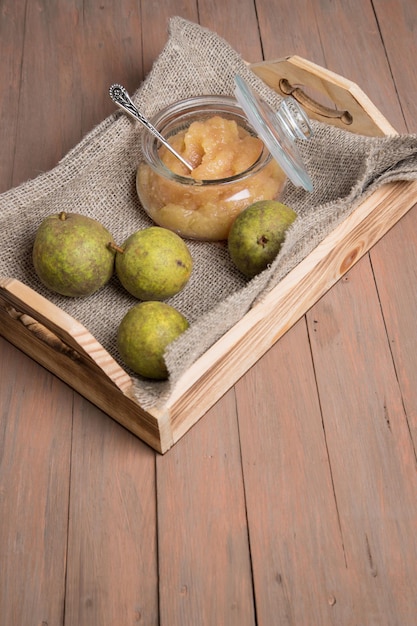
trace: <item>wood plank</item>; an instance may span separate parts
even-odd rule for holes
[[[128,0],[122,3],[112,2],[99,2],[95,0],[85,0],[80,4],[77,29],[79,49],[73,48],[75,67],[71,71],[78,90],[77,96],[81,103],[81,130],[83,136],[115,110],[115,106],[108,94],[110,86],[115,82],[123,84],[131,94],[138,88],[143,78],[142,39],[141,34],[143,21],[140,3]]]
[[[186,3],[181,0],[164,0],[164,2],[141,2],[142,22],[145,26],[142,30],[143,52],[143,69],[145,77],[151,71],[153,62],[157,59],[168,39],[168,29],[170,16],[178,16],[196,23],[199,21],[198,16],[198,5],[196,0],[188,0]]]
[[[0,338],[0,507],[1,513],[0,536],[0,594],[1,620],[6,624],[63,624],[65,591],[66,547],[68,524],[68,496],[69,492],[73,391],[47,371]],[[40,163],[39,126],[36,127],[37,142],[29,143],[21,134],[21,119],[28,119],[24,101],[19,97],[27,85],[28,77],[22,65],[28,61],[28,50],[24,46],[24,37],[27,38],[27,2],[1,2],[0,37],[0,65],[3,87],[0,91],[0,113],[2,125],[0,172],[0,190],[4,191],[37,171]],[[33,62],[37,63],[33,51],[29,50]],[[31,112],[31,124],[38,113]],[[23,147],[23,153],[19,151],[19,145]]]
[[[345,76],[359,85],[367,94],[381,112],[400,133],[405,130],[403,114],[397,98],[390,65],[388,61],[373,2],[363,2],[339,0],[332,1],[326,0],[318,20],[321,25],[320,35],[327,66],[336,72],[341,71]],[[333,25],[338,25],[331,30],[325,26],[329,19]],[[395,10],[393,3],[385,3]],[[351,55],[353,49],[358,52]],[[398,33],[404,33],[400,29]]]
[[[349,132],[369,136],[383,136],[398,133],[375,106],[366,94],[353,82],[340,75],[315,64],[308,60],[297,56],[290,56],[280,60],[252,64],[251,69],[271,87],[284,97],[291,95],[302,105],[310,118],[335,126]],[[337,104],[327,108],[322,104],[328,99]],[[312,89],[316,97],[310,96]]]
[[[256,6],[264,59],[271,60],[292,55],[298,55],[320,65],[324,65],[325,59],[320,38],[320,18],[315,15],[316,11],[320,14],[321,8],[308,0],[297,0],[297,6],[290,0],[281,0],[271,11],[271,2],[267,0],[257,0]],[[328,22],[328,29],[333,25]]]
[[[126,623],[156,624],[158,620],[158,602],[155,485],[155,456],[153,451],[131,434],[77,394],[75,398],[68,546],[68,557],[65,626]],[[136,2],[114,3],[88,1],[79,5],[78,21],[70,31],[76,34],[78,45],[72,49],[73,65],[67,72],[67,81],[80,86],[75,96],[81,117],[71,126],[83,135],[115,109],[108,95],[108,87],[115,82],[121,82],[132,92],[140,83],[142,75],[140,6]],[[60,23],[53,19],[48,28],[55,38],[62,36]]]
[[[417,545],[415,531],[417,520],[417,481],[415,451],[412,442],[378,300],[371,292],[372,274],[369,259],[363,258],[333,290],[312,308],[307,317],[324,425],[342,532],[352,601],[352,622],[357,623],[375,623],[388,626],[414,624],[417,607],[417,601],[413,586],[408,583],[416,575]]]
[[[233,626],[254,626],[255,622],[246,518],[234,393],[232,389],[182,441],[165,456],[157,456],[157,480],[158,534],[161,626],[194,626],[198,624]]]
[[[390,232],[372,252],[371,257],[372,265],[385,322],[411,434],[415,447],[417,447],[417,399],[415,382],[417,377],[416,349],[417,345],[416,332],[416,273],[417,211],[413,210]],[[417,91],[417,78],[410,64],[403,62],[416,47],[414,28],[417,21],[417,6],[413,3],[400,1],[394,6],[389,3],[375,2],[375,9],[391,67],[398,97],[400,101],[408,132],[416,132],[417,127],[415,98],[410,98],[410,93]]]
[[[349,621],[350,607],[344,596],[346,566],[330,467],[328,462],[326,437],[323,426],[305,320],[301,319],[236,385],[236,390],[255,592],[257,621],[259,626],[274,624],[318,624],[322,626],[355,623]]]
[[[0,337],[1,424],[0,435],[0,508],[1,512],[0,535],[0,593],[1,621],[5,624],[62,624],[64,611],[66,554],[66,542],[68,527],[68,497],[69,493],[73,391],[21,352]]]
[[[409,430],[417,450],[417,345],[416,330],[417,308],[417,208],[414,208],[381,242],[372,252],[371,260],[386,327],[404,404]]]
[[[75,400],[69,523],[65,626],[116,624],[158,624],[158,597],[155,488],[155,454],[150,448],[78,395]]]
[[[26,3],[24,52],[22,61],[20,90],[14,95],[19,104],[19,111],[15,150],[15,159],[12,185],[15,186],[55,166],[62,156],[81,139],[80,124],[81,110],[75,78],[79,75],[78,57],[74,51],[78,50],[77,30],[75,26],[79,17],[78,0],[72,0],[61,5],[43,0]]]
[[[23,46],[25,19],[25,3],[14,0],[6,0],[2,3],[0,25],[0,41],[1,49],[0,62],[1,76],[8,89],[0,89],[0,119],[2,123],[2,137],[0,167],[0,193],[10,188],[13,180],[13,168],[15,145],[15,139],[18,123],[19,99],[18,95],[21,77],[21,67],[23,52]]]
[[[400,396],[380,313],[380,307],[369,266],[364,258],[349,274],[348,282],[343,281],[314,307],[308,317],[316,373],[343,535],[350,583],[346,590],[352,601],[352,621],[383,624],[413,624],[416,605],[412,593],[403,592],[415,566],[415,542],[408,542],[405,549],[402,538],[415,526],[415,471],[409,472],[414,462]],[[321,37],[326,60],[336,71],[343,66],[345,75],[361,84],[361,75],[365,81],[367,93],[399,131],[405,128],[401,111],[385,54],[378,54],[380,33],[371,7],[365,4],[360,11],[351,3],[336,3],[327,5],[328,11],[336,11],[340,17],[339,38],[327,37],[323,28]],[[346,40],[352,48],[364,51],[360,56],[346,54]],[[319,352],[315,350],[319,323],[323,337]],[[403,30],[397,29],[394,36],[401,42]],[[349,299],[342,300],[349,284]],[[328,352],[325,340],[331,345],[332,356]],[[390,437],[388,422],[395,435]],[[404,519],[404,530],[399,531]],[[372,348],[378,345],[376,354]]]
[[[413,62],[408,62],[415,57],[416,46],[417,6],[415,2],[407,0],[398,0],[394,3],[374,0],[373,4],[379,27],[384,43],[388,62],[395,86],[395,90],[400,103],[404,121],[401,125],[398,121],[398,129],[413,132],[417,132],[417,107],[415,95],[417,88],[417,79]]]
[[[257,21],[257,15],[255,3],[249,2],[214,2],[211,0],[199,0],[198,5],[199,19],[201,24],[213,31],[223,38],[248,62],[255,62],[262,60],[262,50]]]

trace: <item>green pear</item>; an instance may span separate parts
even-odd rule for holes
[[[236,266],[246,277],[251,278],[258,274],[269,266],[277,256],[284,241],[288,227],[293,223],[297,216],[294,210],[278,201],[269,200],[255,202],[241,212],[233,223],[228,236],[228,249],[232,260]]]
[[[95,219],[76,213],[63,212],[48,216],[41,223],[36,233],[32,254],[33,264],[38,277],[45,286],[52,291],[65,296],[74,297],[85,297],[97,291],[109,281],[114,271],[114,263],[115,253],[111,246],[113,242],[113,237],[105,227]]]
[[[162,227],[152,226],[132,233],[117,252],[115,261],[116,273],[123,287],[132,295],[141,300],[164,300],[174,295],[183,289],[191,276],[193,261],[189,250],[183,239],[175,233]]]
[[[168,345],[177,338],[189,327],[189,323],[183,315],[173,307],[164,302],[156,301],[139,302],[125,314],[119,326],[117,336],[117,343],[119,354],[126,365],[136,373],[147,378],[162,380],[167,378],[168,373],[164,358],[164,354]]]

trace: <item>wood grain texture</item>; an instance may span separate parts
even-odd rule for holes
[[[262,49],[257,22],[256,3],[245,1],[239,2],[238,4],[229,2],[218,2],[211,0],[199,0],[198,5],[200,23],[206,27],[216,32],[222,37],[248,62],[256,61],[262,59]]]
[[[138,87],[144,77],[142,55],[143,49],[141,3],[129,1],[117,2],[112,1],[78,0],[78,18],[77,27],[79,48],[72,47],[78,66],[71,70],[73,77],[73,89],[77,89],[77,94],[81,107],[81,130],[83,136],[115,110],[114,104],[108,96],[109,87],[115,82],[122,83],[131,94]]]
[[[0,337],[0,603],[2,626],[82,626],[206,624],[337,626],[415,626],[416,529],[417,338],[416,211],[414,207],[297,324],[293,326],[166,456],[157,456],[147,446],[5,340]],[[2,140],[0,146],[0,190],[4,190],[54,165],[91,127],[114,109],[103,92],[116,77],[133,91],[167,40],[167,17],[178,14],[218,30],[251,62],[298,54],[356,81],[398,131],[415,129],[416,76],[414,72],[416,7],[412,0],[352,0],[224,2],[212,0],[167,0],[163,3],[101,0],[3,1],[0,6],[0,68],[5,79],[0,89]],[[257,24],[249,22],[255,6]]]
[[[392,77],[398,97],[405,123],[397,126],[400,130],[411,132],[417,132],[417,104],[415,96],[417,85],[417,78],[412,63],[406,62],[413,57],[415,46],[415,34],[417,26],[417,3],[404,0],[397,0],[393,3],[376,0],[373,4],[383,39]],[[389,91],[385,96],[385,102],[391,106],[393,93]]]
[[[311,346],[337,502],[349,577],[353,622],[360,623],[368,620],[380,624],[411,624],[417,610],[417,599],[410,581],[417,561],[417,544],[415,532],[417,521],[417,480],[415,451],[411,437],[378,299],[371,291],[372,274],[369,260],[365,257],[341,282],[308,313]],[[368,297],[361,297],[366,284]]]
[[[68,529],[68,497],[70,482],[70,469],[73,397],[72,390],[0,337],[1,422],[0,439],[0,588],[1,623],[6,624],[61,624],[64,614],[66,562],[66,545]]]
[[[69,514],[68,559],[66,586],[66,607],[65,624],[72,626],[83,624],[90,626],[101,626],[105,624],[156,624],[158,618],[157,562],[155,484],[155,455],[148,447],[78,395],[75,400],[75,411],[72,456],[72,469]]]
[[[75,51],[79,50],[77,25],[78,9],[76,0],[70,0],[59,7],[57,3],[40,0],[33,2],[24,2],[20,0],[16,5],[25,5],[23,56],[21,64],[21,78],[15,98],[18,103],[18,122],[16,137],[13,176],[13,186],[52,168],[66,152],[80,140],[82,135],[80,126],[81,106],[75,79],[78,75],[82,60]],[[54,23],[54,30],[49,26]]]
[[[14,495],[22,503],[15,509],[2,507],[2,554],[9,555],[5,561],[7,586],[2,586],[2,620],[11,624],[74,624],[116,623],[120,619],[126,623],[156,623],[158,610],[156,584],[154,452],[52,376],[53,383],[42,393],[45,369],[31,365],[30,373],[22,369],[22,378],[16,377],[9,394],[19,410],[10,411],[7,420],[19,446],[11,446],[10,436],[5,440],[9,470],[1,462],[2,477],[13,488],[22,471],[19,467],[32,467],[31,478]],[[130,88],[138,83],[141,75],[141,51],[140,25],[136,3],[130,3],[125,13],[117,3],[41,2],[29,3],[17,2],[14,6],[27,5],[21,82],[17,86],[21,106],[15,137],[13,185],[53,166],[94,125],[115,109],[106,94],[116,76]],[[32,417],[27,402],[40,412],[39,403],[46,406],[46,415],[56,407],[56,428],[35,429],[36,458],[23,452],[33,423],[27,424],[25,433],[18,420]],[[73,413],[76,427],[64,430],[65,396],[61,389],[66,389],[71,419]],[[25,389],[25,380],[33,380],[26,402],[19,400]],[[43,514],[42,505],[49,498],[55,507],[47,518],[48,508]],[[118,603],[113,595],[115,575],[119,579]],[[60,467],[48,449],[53,448],[61,463]],[[94,429],[99,438],[94,445],[91,437]],[[68,540],[71,544],[68,561],[66,557]],[[101,492],[94,483],[97,478],[102,486]],[[18,539],[18,553],[15,548],[14,532]],[[1,404],[5,421],[7,405]],[[8,379],[2,376],[2,385],[8,385]],[[92,449],[99,457],[90,457]],[[124,578],[129,573],[130,585]]]
[[[413,439],[415,449],[417,449],[417,364],[416,360],[417,340],[414,334],[417,316],[417,210],[413,209],[389,234],[372,252],[372,268],[376,279],[376,283],[396,372],[400,386],[410,433]]]
[[[298,0],[296,5],[290,0],[281,0],[272,7],[269,0],[257,0],[256,6],[259,26],[262,42],[264,59],[273,59],[285,57],[291,55],[298,55],[320,65],[324,65],[325,59],[320,34],[320,26],[325,15],[325,6],[328,2],[312,3],[307,0]]]
[[[168,38],[169,20],[172,16],[179,16],[185,19],[195,22],[199,22],[197,0],[189,0],[185,2],[182,0],[165,0],[162,3],[155,0],[146,1],[141,3],[141,10],[142,24],[146,26],[141,29],[142,42],[143,70],[145,76],[150,72],[153,63],[161,52]]]
[[[415,333],[417,307],[416,280],[417,213],[414,209],[407,217],[398,224],[371,254],[372,267],[376,282],[395,366],[401,390],[408,423],[415,449],[417,445],[417,399],[416,390],[417,370],[416,355],[417,341]],[[375,7],[393,74],[393,78],[405,120],[405,125],[409,132],[416,132],[417,127],[415,98],[409,96],[417,89],[417,80],[415,74],[403,60],[409,53],[414,42],[414,32],[417,21],[417,9],[416,4],[398,1],[395,7],[388,3],[376,2]],[[395,35],[395,28],[402,34],[401,38]]]
[[[8,88],[0,90],[0,118],[2,122],[2,142],[0,164],[0,192],[8,190],[13,184],[13,168],[15,149],[15,140],[18,124],[18,117],[19,101],[18,96],[21,78],[21,69],[23,50],[25,19],[25,3],[12,0],[6,0],[1,5],[0,36],[2,56],[0,63],[3,79]]]
[[[305,320],[303,319],[290,330],[236,386],[244,476],[258,621],[259,626],[274,624],[349,624],[350,608],[342,600],[346,569],[343,542],[338,516],[338,509],[333,487],[332,470],[328,458],[326,435],[323,426]]]
[[[70,475],[73,391],[33,361],[2,339],[0,343],[0,414],[1,418],[0,437],[0,595],[1,621],[5,624],[63,624],[65,609],[66,546],[68,529],[68,499]],[[56,126],[52,123],[53,141],[41,156],[42,137],[38,136],[40,126],[28,128],[33,119],[29,111],[25,93],[29,96],[32,85],[28,79],[29,74],[41,80],[39,67],[42,57],[42,49],[35,55],[28,38],[28,2],[1,2],[0,13],[0,64],[2,83],[0,99],[2,132],[0,170],[0,187],[2,191],[24,180],[53,162],[57,155],[55,148],[65,150],[68,145],[53,131],[63,123],[54,115]],[[43,138],[48,142],[48,129]]]
[[[275,62],[264,62],[251,65],[251,69],[263,79],[266,83],[283,97],[291,95],[303,106],[310,118],[335,126],[349,132],[370,136],[381,136],[395,134],[397,132],[393,127],[356,83],[298,56],[289,56]],[[331,108],[322,104],[328,100],[335,103]],[[311,95],[312,90],[315,95]]]
[[[282,610],[282,623],[333,624],[413,624],[416,605],[411,585],[407,582],[416,561],[414,533],[416,488],[414,449],[406,428],[414,423],[416,401],[413,382],[415,378],[415,330],[410,331],[414,311],[413,296],[408,297],[406,283],[415,277],[413,259],[415,255],[406,249],[399,255],[394,243],[388,251],[385,242],[393,239],[400,249],[401,239],[413,242],[413,212],[405,220],[408,230],[401,220],[371,252],[384,264],[373,264],[378,285],[384,284],[385,299],[379,301],[366,256],[356,267],[368,269],[358,282],[349,281],[350,299],[341,304],[340,290],[347,286],[343,279],[319,301],[307,316],[309,333],[313,346],[313,360],[337,506],[339,513],[347,568],[329,565],[338,582],[327,598],[332,610],[322,604],[324,593],[313,594],[301,618],[295,618],[304,598],[294,599],[297,583],[288,585],[280,598],[271,573],[268,582],[271,595],[262,596],[263,604],[257,606],[258,616],[264,607],[265,624],[271,623],[274,606]],[[314,35],[317,24],[326,66],[336,71],[343,67],[343,74],[361,85],[400,131],[405,129],[402,113],[385,55],[377,53],[385,48],[370,6],[353,3],[322,2],[314,4],[301,20],[286,6],[290,27],[281,38],[273,38],[274,15],[268,13],[264,23],[259,10],[262,32],[268,32],[267,45],[288,49],[292,20],[301,35],[292,52],[303,54],[303,41],[309,41],[310,33],[302,28],[307,22]],[[397,341],[396,370],[402,372],[403,396],[399,392],[379,307],[392,312],[386,321]],[[318,567],[314,552],[306,552],[304,567],[297,568],[297,579],[306,569],[309,575],[303,591],[317,588],[317,573],[327,572],[327,565]],[[378,3],[376,9],[380,20],[384,11],[394,55],[398,45],[398,33],[407,28],[404,20],[396,31],[389,22],[389,13],[396,10],[392,4]],[[257,374],[253,386],[260,389],[270,375],[265,363],[269,354],[243,378],[241,393],[247,393],[246,379]],[[326,359],[316,346],[319,323],[333,350],[332,358]],[[285,482],[281,496],[295,507],[298,500],[293,488],[300,480],[298,473],[294,480]],[[269,535],[265,511],[255,528],[262,548],[268,545]],[[276,524],[283,530],[276,540],[278,559],[289,552],[284,539],[288,526]],[[305,391],[306,383],[291,382],[287,388],[292,399]],[[394,289],[395,274],[402,275],[401,262],[405,258],[404,281]],[[285,373],[286,361],[276,367],[276,384]],[[260,558],[259,572],[263,582],[267,576],[264,560]],[[269,352],[281,354],[281,346],[287,339],[288,334]],[[397,73],[407,54],[400,44],[403,55],[397,57]],[[321,320],[316,312],[328,309],[332,313]],[[329,529],[330,514],[325,512],[322,521]],[[252,546],[256,588],[256,560],[253,539]],[[395,437],[390,436],[391,418],[395,423]],[[347,53],[347,47],[352,50],[363,48],[360,54]],[[330,14],[338,15],[337,27]],[[388,265],[390,278],[384,283]],[[291,348],[297,350],[297,344],[292,339]],[[250,475],[245,477],[245,484],[250,485]],[[320,618],[313,614],[318,610],[322,611]],[[320,492],[317,488],[312,491],[317,497]],[[333,559],[338,551],[330,550]],[[309,543],[305,541],[301,544],[308,549]],[[348,276],[360,271],[355,268]],[[311,408],[306,419],[311,420]]]
[[[235,397],[232,389],[205,417],[199,425],[189,433],[188,441],[181,442],[166,456],[157,458],[158,535],[161,624],[173,626],[193,626],[197,623],[224,626],[254,626],[255,622],[252,592],[251,569],[239,444],[237,434]]]

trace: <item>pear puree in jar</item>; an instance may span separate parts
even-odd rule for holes
[[[160,159],[170,171],[182,177],[192,177],[189,185],[158,175],[147,163],[140,163],[137,174],[137,187],[139,196],[148,215],[159,225],[172,230],[185,237],[208,240],[222,240],[227,238],[232,223],[237,215],[250,204],[256,201],[276,198],[284,187],[286,176],[272,157],[263,168],[247,172],[259,158],[263,149],[262,141],[231,120],[215,115],[207,119],[191,123],[189,127],[170,137],[169,142],[194,168],[191,174],[182,163],[163,146],[158,149]],[[202,180],[201,184],[194,183]]]

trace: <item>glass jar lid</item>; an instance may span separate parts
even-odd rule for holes
[[[262,140],[274,158],[294,185],[311,192],[313,188],[312,180],[306,170],[295,141],[297,139],[309,139],[312,135],[312,129],[308,117],[294,98],[290,96],[285,98],[276,113],[262,98],[258,96],[240,76],[235,75],[235,95],[237,100],[255,131]]]

